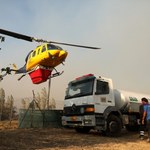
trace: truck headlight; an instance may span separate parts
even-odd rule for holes
[[[86,109],[85,107],[85,112],[94,112],[95,111],[94,107],[87,107]]]

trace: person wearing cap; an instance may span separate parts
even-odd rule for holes
[[[146,117],[147,127],[148,133],[148,137],[147,141],[150,142],[150,104],[148,103],[148,99],[147,101],[147,105],[144,105],[144,110],[143,114],[142,123],[144,126],[144,121]]]

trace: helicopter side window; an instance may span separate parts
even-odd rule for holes
[[[46,51],[46,47],[44,45],[42,48],[42,52]]]
[[[40,47],[37,51],[37,55],[39,55],[40,51]]]
[[[32,54],[32,58],[33,57],[36,55],[36,51],[35,50]]]

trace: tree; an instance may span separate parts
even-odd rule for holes
[[[46,88],[44,87],[41,92],[41,96],[42,106],[43,109],[46,109],[47,101],[47,97],[48,99]]]
[[[0,122],[2,118],[3,109],[5,101],[5,92],[3,88],[1,88],[0,91]]]
[[[21,101],[22,105],[22,109],[26,109],[26,103],[25,99],[22,99]]]
[[[10,97],[9,95],[5,104],[5,107],[11,109],[12,108],[14,103],[14,99],[12,95]]]
[[[38,92],[35,98],[35,99],[37,102],[39,108],[42,109],[42,102],[41,97],[39,92]],[[37,107],[37,106],[36,105],[36,107]]]
[[[56,108],[56,105],[55,100],[53,97],[49,102],[48,97],[49,99],[48,94],[48,92],[47,94],[46,88],[43,88],[41,92],[41,97],[40,95],[37,97],[40,97],[40,100],[42,104],[42,108],[44,109],[48,108],[46,109],[52,108],[50,109]]]
[[[13,117],[16,117],[17,114],[16,113],[17,111],[15,110],[17,110],[15,106],[14,108],[14,99],[12,95],[7,97],[6,103],[5,100],[5,93],[3,89],[0,89],[0,95],[1,109],[1,117],[0,115],[1,118],[0,119],[3,120],[9,119],[10,120],[10,124]]]
[[[48,98],[48,94],[45,87],[43,88],[42,89],[40,93],[38,92],[35,96],[36,104],[34,106],[35,109],[47,109],[51,108],[52,109],[56,108],[56,105],[55,100],[56,99],[52,98],[49,103]],[[29,100],[27,97],[26,99],[22,99],[22,107],[23,109],[27,109],[29,105],[29,103],[27,106],[27,100]]]
[[[5,118],[3,119],[8,119],[9,118],[11,124],[12,116],[13,118],[14,108],[14,99],[12,95],[10,97],[9,95],[5,104],[5,107],[4,112]]]
[[[11,122],[13,115],[14,109],[13,111],[14,107],[14,99],[12,95],[10,97],[10,105],[9,103],[10,108],[8,109],[10,109],[10,113],[9,118],[10,122]]]
[[[50,107],[52,109],[56,108],[56,103],[54,98],[52,98],[50,102],[49,108]]]

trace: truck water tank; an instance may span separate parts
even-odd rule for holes
[[[141,99],[144,97],[148,99],[148,100],[150,99],[150,95],[137,93],[131,92],[120,90],[115,89],[114,92],[115,103],[116,107],[125,111],[130,112],[139,112],[139,106],[141,103]]]

